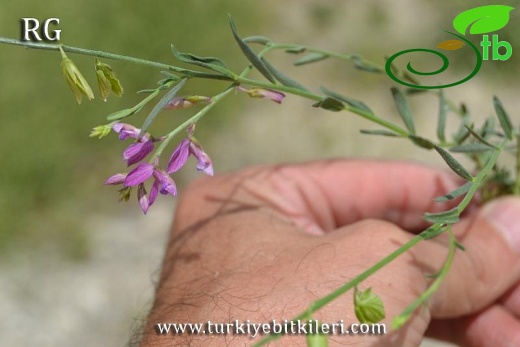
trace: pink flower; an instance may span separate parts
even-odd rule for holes
[[[141,163],[128,173],[124,174],[119,173],[112,176],[106,180],[105,184],[114,185],[123,184],[123,189],[120,191],[125,194],[125,201],[128,194],[130,193],[127,191],[133,187],[137,186],[137,196],[138,202],[144,214],[148,212],[149,207],[154,203],[159,192],[164,195],[170,195],[175,196],[177,193],[177,189],[174,180],[163,170],[156,165],[148,163]],[[152,177],[155,179],[148,197],[144,182]]]
[[[164,108],[167,109],[182,109],[190,107],[198,103],[207,103],[211,102],[211,98],[210,97],[202,96],[189,96],[185,97],[175,97],[170,100],[165,106]]]
[[[286,95],[282,93],[277,91],[272,90],[254,87],[250,89],[247,89],[241,86],[238,86],[237,89],[246,93],[251,97],[256,98],[263,98],[271,100],[279,104],[281,104],[282,101],[285,96]]]
[[[214,172],[212,162],[208,154],[204,151],[196,138],[192,136],[194,129],[194,123],[188,127],[188,137],[182,140],[172,154],[167,167],[167,172],[171,174],[177,171],[185,165],[190,154],[192,154],[197,160],[197,170],[203,172],[208,175],[212,176]]]
[[[156,139],[146,132],[140,139],[139,136],[141,130],[137,128],[132,125],[123,123],[115,123],[112,128],[116,132],[119,134],[119,139],[123,140],[130,137],[138,140],[133,143],[126,148],[123,153],[123,159],[127,164],[129,166],[139,162],[142,160],[150,153],[154,150],[154,143],[162,139]]]

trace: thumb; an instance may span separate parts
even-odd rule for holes
[[[454,226],[455,238],[465,246],[466,250],[462,251],[457,250],[452,266],[445,282],[432,300],[430,307],[433,318],[447,318],[470,314],[488,305],[496,300],[520,280],[520,199],[511,197],[498,199],[486,205],[473,215]]]

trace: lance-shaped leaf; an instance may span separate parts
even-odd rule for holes
[[[277,69],[271,64],[266,60],[263,57],[261,60],[270,72],[274,78],[280,82],[283,85],[294,88],[304,91],[309,91],[305,87],[298,82],[285,75]]]
[[[285,52],[291,54],[299,54],[304,52],[307,48],[308,47],[301,45],[303,46],[298,46],[291,48],[286,49]]]
[[[262,61],[254,51],[250,48],[248,44],[241,39],[237,32],[236,27],[231,15],[229,15],[229,21],[232,32],[233,35],[241,50],[246,57],[259,72],[271,82],[276,83],[274,78],[269,71]]]
[[[138,112],[143,108],[141,107],[135,107],[131,108],[117,111],[107,116],[107,120],[110,121],[114,121],[122,119],[130,116],[137,113]]]
[[[468,28],[470,28],[469,34],[486,34],[500,29],[506,26],[510,17],[510,11],[514,9],[513,7],[502,5],[489,5],[485,6],[477,7],[463,12],[456,16],[453,22],[453,25],[456,30],[463,35],[465,35]]]
[[[446,120],[448,109],[449,108],[443,90],[441,89],[439,93],[439,113],[437,125],[437,135],[438,139],[442,142],[445,142],[445,136]]]
[[[373,112],[366,104],[361,101],[348,97],[339,94],[324,87],[320,87],[320,90],[326,95],[331,97],[342,101],[349,105],[364,111],[368,112],[368,113],[373,115],[374,113]]]
[[[268,38],[264,36],[249,36],[251,37],[244,38],[243,41],[247,43],[255,43],[265,45],[271,43],[271,40]]]
[[[312,105],[313,107],[317,107],[325,109],[331,111],[336,112],[340,111],[344,109],[344,106],[342,102],[334,98],[330,97],[327,97],[322,100]]]
[[[391,137],[399,137],[400,135],[388,130],[383,129],[369,130],[365,129],[361,129],[360,132],[364,134],[373,135],[377,135]]]
[[[424,215],[424,219],[433,223],[452,224],[453,224],[459,221],[459,214],[458,207],[456,207],[452,209],[447,211],[436,213],[425,213]]]
[[[233,77],[234,75],[224,62],[218,58],[212,57],[202,57],[189,53],[180,53],[172,43],[171,48],[174,55],[179,61],[190,64],[198,66],[203,67],[210,70],[219,72],[227,76]]]
[[[360,56],[356,54],[355,54],[351,56],[352,61],[353,61],[356,68],[364,71],[376,73],[380,73],[384,71],[381,67],[366,61]]]
[[[465,184],[450,192],[442,196],[438,197],[435,198],[434,201],[439,202],[444,202],[452,200],[463,195],[467,193],[471,187],[473,183],[471,182],[466,182]]]
[[[160,100],[154,107],[150,113],[147,117],[142,127],[138,139],[143,135],[153,122],[157,116],[163,109],[170,100],[175,97],[179,90],[183,87],[187,80],[186,77],[179,82],[167,93]]]
[[[309,53],[293,62],[294,65],[299,66],[303,65],[320,61],[328,58],[330,56],[329,55],[322,53],[312,52],[314,53]]]
[[[465,125],[465,126],[470,133],[480,142],[494,149],[498,148],[497,147],[489,142],[482,136],[478,133],[471,127],[467,125]],[[484,124],[484,127],[486,127],[489,125]]]
[[[393,86],[391,89],[394,100],[399,113],[405,125],[411,134],[415,134],[415,129],[412,112],[409,104],[405,94],[399,89]]]
[[[409,135],[410,140],[416,145],[429,150],[433,148],[434,146],[434,144],[430,141],[424,138],[417,136],[413,135]]]
[[[508,139],[512,140],[513,138],[513,129],[511,121],[502,104],[498,97],[494,96],[493,97],[493,104],[497,115],[501,126],[504,132]]]
[[[447,151],[440,147],[434,144],[434,148],[441,156],[451,169],[461,177],[466,179],[472,182],[473,178],[469,172],[450,154]]]

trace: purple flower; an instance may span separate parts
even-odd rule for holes
[[[112,176],[106,180],[105,184],[115,185],[119,184],[123,184],[123,188],[120,192],[124,192],[126,201],[130,189],[137,186],[137,196],[138,202],[144,214],[148,212],[149,207],[154,203],[159,192],[164,195],[177,195],[177,190],[174,180],[165,171],[153,164],[147,163],[141,163],[127,174],[123,174],[119,173]],[[155,179],[148,197],[144,182],[152,177]]]
[[[194,125],[191,125],[188,129],[188,138],[182,140],[172,154],[167,167],[167,173],[174,173],[184,166],[190,154],[192,154],[197,160],[197,170],[211,176],[214,174],[213,169],[212,162],[208,154],[204,151],[196,138],[192,136],[194,129]]]
[[[123,155],[123,160],[127,162],[127,166],[129,166],[139,162],[142,160],[150,153],[154,150],[154,143],[162,140],[153,138],[150,134],[146,133],[140,138],[139,137],[141,130],[137,128],[132,125],[123,123],[115,123],[112,128],[116,132],[119,134],[119,139],[123,140],[129,137],[132,138],[137,139],[137,142],[133,143],[124,150]]]
[[[251,97],[256,98],[263,98],[271,100],[279,104],[281,104],[282,101],[285,96],[286,95],[282,93],[277,91],[272,90],[254,87],[250,89],[245,88],[241,86],[238,86],[237,89],[246,93]]]

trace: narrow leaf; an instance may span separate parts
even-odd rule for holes
[[[285,50],[286,53],[294,54],[298,54],[302,53],[307,49],[306,46],[296,46],[298,47],[290,48]]]
[[[457,146],[452,147],[451,146],[450,151],[456,153],[480,153],[494,150],[494,147],[490,147],[489,145],[482,143],[467,143]]]
[[[183,87],[187,80],[187,78],[184,78],[174,86],[173,86],[171,90],[163,96],[155,106],[147,117],[141,129],[139,136],[139,139],[143,135],[153,122],[157,116],[163,109],[168,102],[177,94],[179,90]]]
[[[467,125],[465,125],[465,126],[470,133],[480,142],[494,149],[498,148],[497,147],[489,142],[483,137],[479,134],[471,127]]]
[[[182,53],[178,51],[174,45],[171,45],[171,49],[175,57],[180,61],[185,63],[203,67],[210,70],[219,72],[227,76],[234,76],[233,72],[231,71],[223,61],[218,58],[212,57],[202,57],[189,53]]]
[[[463,195],[467,193],[471,187],[473,183],[471,182],[466,182],[465,184],[450,192],[440,197],[436,197],[433,201],[440,202],[444,202],[452,200]]]
[[[356,68],[364,71],[376,73],[380,73],[384,71],[381,67],[378,66],[365,61],[361,56],[354,54],[351,59],[354,63]]]
[[[425,213],[424,215],[424,219],[430,222],[435,223],[449,224],[453,224],[459,221],[459,214],[458,207],[456,207],[452,209],[447,211],[436,213]]]
[[[137,108],[133,107],[133,108],[117,111],[107,116],[107,120],[109,121],[113,121],[122,119],[132,115],[140,111],[141,109],[142,108]]]
[[[447,151],[440,147],[434,144],[434,148],[441,156],[451,169],[461,177],[466,179],[472,182],[473,178],[469,172],[450,154]]]
[[[382,129],[372,130],[361,129],[360,132],[364,134],[373,135],[378,135],[392,137],[399,137],[399,135],[391,131]]]
[[[180,77],[174,74],[169,72],[170,71],[161,71],[161,74],[167,78],[175,81],[176,80],[180,80]]]
[[[321,53],[314,52],[306,55],[300,58],[293,62],[294,65],[299,66],[303,65],[320,61],[328,58],[329,56],[325,54]]]
[[[313,107],[317,107],[325,109],[331,111],[336,112],[340,111],[344,109],[344,106],[342,102],[334,98],[330,97],[326,97],[326,98],[312,105]]]
[[[257,55],[247,44],[247,43],[242,40],[238,34],[236,27],[231,15],[229,15],[229,21],[232,32],[235,39],[243,53],[246,57],[259,72],[271,82],[275,83],[275,80],[260,58]]]
[[[442,142],[445,142],[446,138],[445,137],[446,119],[448,110],[448,104],[445,97],[443,90],[441,88],[439,95],[439,113],[437,127],[437,135],[438,139]]]
[[[508,139],[512,140],[513,138],[513,129],[511,121],[502,104],[498,97],[494,96],[493,97],[493,104],[499,120],[501,126],[504,132]]]
[[[410,135],[408,136],[413,143],[421,147],[429,150],[433,148],[434,146],[434,144],[430,141],[424,138],[417,136],[414,135]]]
[[[271,43],[271,40],[268,38],[264,36],[249,36],[251,37],[244,38],[243,41],[247,43],[255,43],[265,45]]]
[[[349,105],[359,109],[367,112],[373,115],[374,114],[372,110],[364,103],[361,101],[348,97],[339,94],[324,87],[320,87],[320,90],[326,95],[331,97],[342,101]]]
[[[393,86],[391,89],[396,106],[401,117],[405,125],[411,134],[415,134],[415,129],[412,112],[410,106],[406,97],[404,93],[399,89]]]
[[[261,60],[270,72],[274,78],[280,82],[283,85],[294,88],[304,91],[309,91],[305,87],[298,82],[285,75],[274,67],[273,65],[263,58]]]

